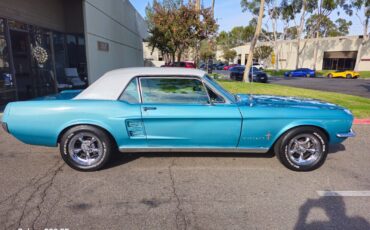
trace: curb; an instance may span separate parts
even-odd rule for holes
[[[356,117],[354,120],[354,124],[361,125],[370,125],[370,119],[356,119]]]

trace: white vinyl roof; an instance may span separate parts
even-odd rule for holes
[[[105,74],[73,99],[77,100],[82,99],[107,100],[117,100],[125,87],[134,77],[141,76],[167,76],[171,75],[178,76],[194,76],[203,77],[206,73],[203,71],[195,69],[177,68],[170,67],[170,68],[141,67],[139,68],[124,68],[111,71]]]

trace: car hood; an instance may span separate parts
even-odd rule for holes
[[[333,110],[340,109],[344,109],[344,108],[332,103],[322,101],[313,99],[302,98],[296,97],[286,97],[282,96],[264,95],[241,94],[236,94],[240,104],[244,105],[253,106],[258,106],[258,105],[274,107],[299,107],[312,108],[329,109]]]

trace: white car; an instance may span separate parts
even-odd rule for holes
[[[263,70],[264,69],[264,65],[259,63],[253,63],[252,67],[254,67],[260,70]]]

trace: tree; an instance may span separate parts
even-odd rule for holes
[[[148,5],[146,12],[146,17],[148,24],[150,36],[149,39],[149,45],[153,48],[157,48],[164,54],[169,53],[172,57],[172,62],[177,58],[179,62],[184,51],[190,48],[196,46],[197,42],[207,39],[216,33],[217,29],[217,25],[213,17],[210,8],[197,10],[195,6],[190,0],[186,5],[180,0],[164,0],[161,2],[154,0],[152,6]]]
[[[325,19],[329,17],[332,12],[340,6],[343,5],[343,0],[320,0],[318,1],[317,1],[314,13],[311,17],[316,17],[317,19],[315,25],[310,29],[311,30],[306,32],[308,38],[314,37],[315,39],[315,43],[313,67],[314,71],[316,68],[317,57],[318,49],[318,43],[317,39],[319,38],[320,34],[320,29]]]
[[[242,0],[241,5],[243,7],[243,11],[247,10],[251,12],[258,17],[257,23],[254,36],[251,42],[247,62],[246,68],[244,74],[243,79],[245,82],[249,82],[249,74],[253,61],[253,57],[254,51],[258,38],[259,38],[262,26],[262,21],[264,14],[265,0],[259,0],[261,1],[254,0],[250,1],[246,0]],[[253,77],[252,80],[253,82]]]
[[[287,40],[294,40],[298,38],[298,28],[294,26],[293,27],[289,27],[284,29],[284,38],[282,39]]]
[[[223,58],[229,62],[230,60],[234,60],[237,55],[237,52],[234,50],[227,48],[226,47],[223,51]]]
[[[249,25],[245,27],[241,26],[235,27],[229,32],[225,32],[225,31],[220,32],[216,39],[217,43],[217,45],[219,45],[223,47],[232,48],[232,47],[244,45],[246,43],[251,41],[253,37],[255,29],[255,25],[252,25],[253,21],[251,21]]]
[[[355,70],[358,71],[359,69],[359,63],[362,57],[362,55],[364,47],[369,40],[369,29],[370,23],[369,25],[370,15],[370,1],[368,0],[348,0],[350,1],[346,2],[342,5],[346,13],[352,16],[354,12],[355,13],[357,17],[358,17],[363,28],[363,33],[362,40],[358,48],[356,62],[355,66]],[[359,15],[361,11],[363,15]]]
[[[261,46],[256,47],[254,52],[255,54],[255,58],[259,60],[264,60],[268,58],[270,56],[274,49],[270,46],[263,45]]]
[[[213,17],[214,17],[215,1],[216,0],[212,0],[212,4],[211,9]]]
[[[296,69],[300,68],[299,67],[299,63],[300,55],[302,51],[300,47],[301,45],[301,40],[305,25],[306,19],[307,14],[312,13],[317,6],[317,0],[283,0],[281,3],[281,10],[282,8],[281,16],[286,25],[284,32],[284,37],[287,39],[297,39],[296,52]],[[289,22],[291,21],[295,22],[293,27],[289,27]],[[295,23],[297,18],[299,18],[299,24]]]
[[[200,58],[204,61],[209,60],[207,59],[214,58],[215,56],[215,47],[212,41],[213,40],[206,41],[208,40],[205,40],[200,43]]]
[[[308,18],[306,24],[306,33],[309,34],[314,33],[311,31],[313,28],[323,37],[328,37],[343,36],[348,34],[349,33],[349,29],[353,22],[349,21],[348,22],[344,19],[338,18],[335,22],[335,24],[329,17],[322,15],[317,15],[315,14]],[[320,26],[318,27],[317,25],[320,20]]]

